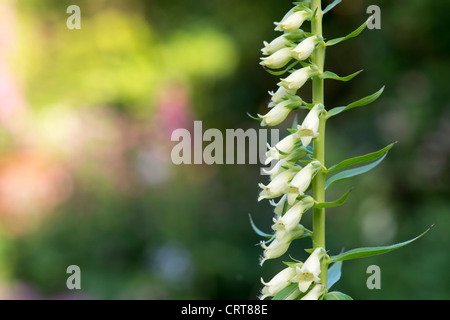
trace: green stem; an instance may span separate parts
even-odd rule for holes
[[[325,208],[313,208],[313,248],[321,247],[325,249]],[[314,157],[325,166],[325,128],[326,124],[325,113],[320,116],[319,135],[314,144]],[[313,198],[319,202],[325,202],[325,174],[321,169],[312,182]],[[315,16],[312,20],[312,33],[322,36],[322,20],[323,14],[321,4],[321,0],[311,0],[311,10],[315,12]],[[324,80],[317,75],[313,79],[313,104],[324,104]],[[319,74],[324,73],[325,53],[325,45],[322,43],[315,51],[312,58],[313,63],[318,67]],[[320,276],[322,284],[327,288],[327,264],[325,258],[321,268],[321,274]]]

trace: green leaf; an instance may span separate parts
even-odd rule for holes
[[[255,117],[251,115],[251,114],[247,112],[247,115],[254,120],[260,121],[263,119],[259,117]]]
[[[352,79],[362,72],[364,70],[361,70],[357,72],[345,77],[341,77],[334,73],[329,71],[324,72],[323,74],[318,77],[321,79],[329,79],[341,81],[348,81]]]
[[[298,121],[298,114],[295,114],[295,116],[292,124],[291,129],[295,130],[295,132],[297,131]]]
[[[337,291],[335,291],[325,294],[323,299],[326,300],[353,300],[351,297],[341,292]]]
[[[301,1],[293,2],[294,6],[295,5],[299,7],[294,8],[294,11],[298,11],[308,9],[310,8],[311,4],[309,0],[303,0],[305,1]]]
[[[250,214],[249,215],[249,219],[252,227],[256,234],[258,234],[260,236],[268,238],[272,238],[274,235],[266,233],[262,231],[258,228],[256,226],[254,223],[252,218]]]
[[[434,225],[431,225],[425,232],[413,239],[400,243],[392,245],[386,246],[370,247],[366,247],[350,250],[346,252],[330,257],[330,262],[335,262],[342,261],[367,257],[378,255],[392,251],[398,249],[407,245],[418,239],[427,233]]]
[[[299,262],[293,262],[283,261],[283,265],[284,264],[289,267],[291,268],[295,268],[294,269],[298,266],[299,266]]]
[[[357,157],[345,160],[335,165],[334,165],[327,169],[328,173],[329,172],[340,169],[357,164],[369,162],[374,161],[388,152],[397,142],[395,142],[391,144],[380,150],[376,152]]]
[[[290,70],[294,67],[300,62],[298,61],[296,61],[294,62],[284,69],[279,71],[274,71],[266,67],[263,67],[267,72],[273,75],[278,76],[282,75]]]
[[[346,170],[339,173],[326,180],[325,186],[325,190],[326,189],[331,185],[339,181],[341,181],[349,178],[355,176],[365,173],[373,169],[374,168],[383,161],[387,154],[384,154],[381,158],[374,162],[370,164],[353,169]]]
[[[335,263],[328,269],[327,284],[327,290],[330,290],[331,287],[340,280],[342,272],[342,266],[343,262],[341,261],[339,261]]]
[[[383,92],[385,87],[383,86],[380,90],[375,93],[371,95],[361,99],[346,106],[334,108],[328,111],[327,114],[327,119],[328,119],[344,111],[354,108],[367,105],[371,103],[379,98]]]
[[[328,46],[332,46],[337,44],[341,42],[357,36],[365,29],[367,25],[367,21],[357,29],[351,33],[344,37],[342,37],[330,40],[325,43],[327,47]]]
[[[343,1],[341,0],[336,0],[334,1],[326,7],[323,11],[324,14],[330,11],[331,10],[337,5]]]
[[[298,284],[297,283],[293,283],[283,289],[275,295],[272,299],[273,300],[284,300],[291,295],[298,291],[298,295],[295,297],[292,298],[294,299],[298,298],[301,294],[301,293],[298,288]]]
[[[334,207],[342,205],[347,199],[349,195],[353,190],[353,188],[352,188],[348,191],[341,197],[339,199],[332,202],[324,202],[315,204],[315,208],[320,209]]]

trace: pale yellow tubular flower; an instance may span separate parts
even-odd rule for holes
[[[276,224],[272,227],[276,230],[280,230],[278,229],[283,228],[289,232],[295,229],[299,224],[301,220],[303,213],[310,209],[314,204],[313,198],[309,197],[305,197],[299,201],[294,204],[289,210],[287,210],[285,214],[277,219]]]
[[[274,180],[273,180],[267,185],[260,183],[259,186],[262,190],[257,201],[261,201],[263,199],[271,199],[276,198],[282,196],[286,185],[289,183],[296,173],[296,171],[291,169],[283,172],[276,176]]]
[[[278,69],[283,67],[292,59],[292,55],[291,54],[292,48],[287,47],[279,50],[268,57],[262,58],[261,59],[260,65],[273,69]]]
[[[270,163],[270,162],[274,160],[278,160],[287,157],[280,154],[283,153],[288,153],[297,146],[297,145],[300,141],[300,139],[298,135],[292,134],[287,136],[280,141],[273,147],[272,148],[269,144],[268,147],[269,150],[266,153],[266,158],[265,163],[266,165]]]
[[[295,95],[297,91],[298,90],[289,90],[281,86],[280,86],[276,92],[275,93],[271,92],[268,93],[272,96],[271,101],[269,104],[269,108],[270,108],[286,100],[289,95]]]
[[[266,115],[262,115],[258,114],[258,117],[261,118],[261,126],[275,126],[281,123],[285,120],[292,110],[292,108],[288,106],[292,103],[292,102],[288,100],[284,100],[271,109],[270,110]]]
[[[296,60],[303,61],[309,58],[313,52],[317,43],[318,43],[319,39],[320,38],[316,36],[312,36],[307,38],[302,41],[291,51],[292,57],[296,59]]]
[[[276,23],[275,22],[276,27],[275,30],[278,31],[292,32],[298,30],[306,20],[310,19],[312,15],[311,12],[304,10],[294,12],[280,22]]]
[[[261,282],[264,286],[261,292],[261,296],[259,298],[262,300],[267,297],[274,296],[290,284],[290,279],[295,276],[296,272],[294,268],[288,267],[281,271],[268,282],[266,283],[261,277]]]
[[[264,46],[261,50],[264,55],[271,55],[283,48],[287,47],[292,45],[292,42],[290,40],[286,39],[285,35],[281,35],[273,40],[269,43],[265,41],[264,42]]]
[[[260,265],[262,266],[265,261],[271,259],[275,259],[283,255],[288,249],[290,245],[290,242],[281,242],[276,239],[275,239],[268,245],[270,246],[266,246],[264,242],[261,242],[261,246],[264,250],[264,253],[260,260]]]
[[[297,282],[299,286],[299,290],[302,292],[306,292],[312,283],[320,281],[319,277],[321,270],[321,260],[325,254],[325,250],[322,248],[317,248],[308,258],[305,262],[301,267],[296,267],[296,275],[292,279],[293,282]]]
[[[314,176],[320,169],[321,165],[319,161],[313,161],[299,171],[287,186],[283,193],[288,193],[288,203],[292,205],[295,201],[299,195],[303,195],[308,188]]]
[[[297,130],[297,135],[299,136],[303,146],[307,146],[311,143],[312,139],[317,137],[319,134],[320,115],[323,110],[323,106],[318,104],[313,107],[305,118],[302,124],[297,127],[298,131]]]
[[[314,73],[313,69],[309,66],[297,70],[292,73],[286,78],[281,80],[277,85],[282,86],[289,90],[297,90],[301,88],[306,82]]]

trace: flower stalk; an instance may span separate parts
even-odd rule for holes
[[[326,248],[325,235],[325,208],[313,208],[313,248]],[[314,158],[325,167],[325,136],[326,116],[324,111],[319,117],[319,133],[315,141],[314,150]],[[322,23],[323,15],[321,4],[321,0],[311,0],[311,10],[315,13],[312,20],[311,31],[317,36],[323,37]],[[321,169],[315,176],[312,182],[312,188],[313,198],[318,202],[325,202],[325,173]],[[325,105],[324,96],[324,80],[317,75],[313,77],[313,103],[318,104]],[[325,55],[325,44],[322,42],[315,50],[312,55],[312,61],[318,69],[319,74],[324,73]],[[322,265],[320,277],[322,283],[326,288],[327,282],[327,269],[326,265]]]

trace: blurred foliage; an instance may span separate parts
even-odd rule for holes
[[[186,1],[102,0],[90,1],[16,0],[0,4],[0,54],[3,62],[0,66],[0,298],[191,299],[257,299],[261,276],[268,281],[280,268],[280,261],[268,261],[262,268],[257,264],[261,249],[248,221],[249,212],[260,229],[270,230],[271,206],[256,201],[260,177],[258,165],[172,165],[170,132],[181,127],[190,129],[194,120],[202,120],[205,128],[259,128],[245,113],[263,113],[275,80],[258,66],[262,41],[275,38],[272,21],[278,21],[291,6],[289,1],[208,0]],[[335,117],[328,124],[327,155],[330,165],[342,159],[377,150],[394,141],[400,141],[377,170],[331,188],[328,199],[335,199],[352,186],[356,187],[346,205],[328,210],[327,245],[331,253],[360,246],[382,245],[410,239],[434,224],[432,231],[411,246],[386,255],[344,263],[343,277],[335,288],[359,299],[450,299],[449,210],[450,96],[447,75],[450,71],[448,21],[449,2],[413,0],[406,2],[377,0],[382,12],[382,30],[366,30],[359,36],[327,51],[327,69],[343,76],[364,68],[358,79],[348,83],[326,82],[327,108],[347,104],[386,86],[385,94],[374,105]],[[366,8],[373,3],[365,0],[344,1],[325,17],[324,32],[329,39],[347,34],[367,19]],[[82,274],[82,290],[75,292],[66,289],[66,267],[79,264]],[[82,30],[66,29],[67,6],[77,3],[82,11]],[[382,289],[370,291],[366,286],[368,265],[379,265],[382,272]],[[299,240],[296,258],[304,259],[309,240]],[[300,94],[308,101],[308,85]],[[304,224],[309,225],[311,218],[305,215]]]

